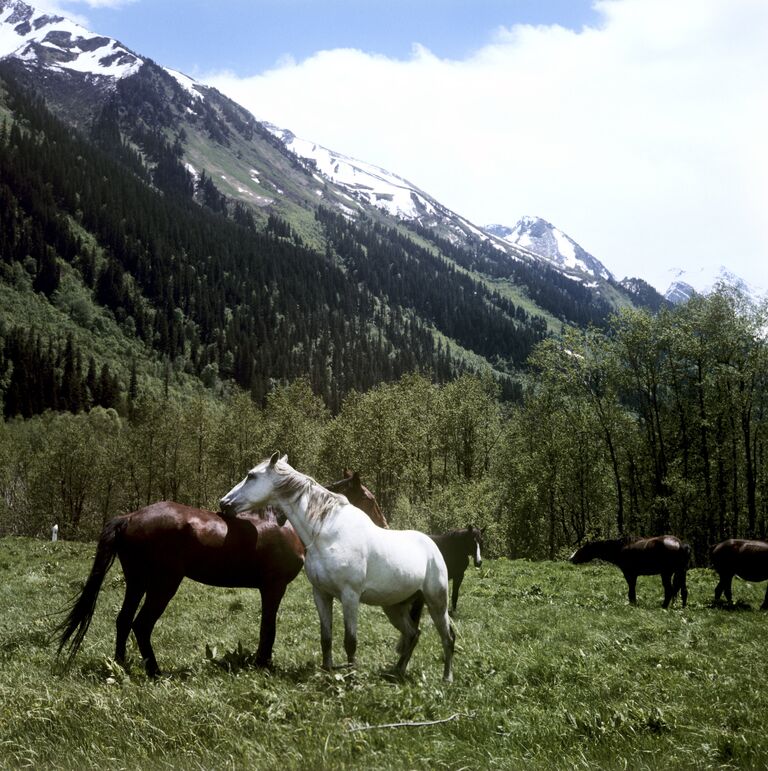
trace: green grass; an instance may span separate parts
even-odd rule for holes
[[[394,662],[395,633],[377,607],[361,610],[357,671],[321,672],[318,624],[307,581],[302,574],[290,587],[280,614],[273,672],[251,668],[248,656],[257,646],[259,603],[256,591],[218,589],[185,582],[154,633],[155,650],[168,677],[148,682],[133,644],[128,675],[111,663],[115,615],[123,593],[119,565],[108,576],[86,641],[69,673],[56,673],[47,637],[57,611],[88,575],[94,545],[9,538],[0,541],[0,768],[384,768],[751,768],[768,766],[766,663],[766,615],[758,610],[765,587],[735,581],[736,609],[711,608],[714,574],[701,568],[689,573],[690,607],[663,612],[658,578],[639,579],[639,607],[627,606],[624,578],[611,566],[498,560],[486,562],[481,571],[469,570],[459,603],[454,685],[441,682],[440,646],[428,617],[405,682],[389,682],[382,672]],[[340,617],[337,613],[334,650],[338,661],[342,656]],[[423,726],[381,727],[393,722],[445,721]]]

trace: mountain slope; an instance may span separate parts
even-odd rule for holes
[[[298,141],[292,135],[261,124],[248,112],[215,90],[60,18],[41,14],[18,0],[0,0],[0,90],[0,112],[8,116],[0,144],[7,205],[3,221],[5,280],[9,286],[22,265],[37,292],[57,303],[64,275],[99,312],[109,312],[126,335],[136,335],[152,359],[213,386],[231,379],[261,399],[275,383],[306,374],[333,407],[351,387],[360,390],[418,367],[443,380],[480,361],[490,364],[511,396],[517,388],[508,377],[520,371],[534,343],[562,323],[601,323],[616,305],[630,302],[630,295],[609,279],[593,282],[578,268],[558,265],[481,230],[393,174]]]

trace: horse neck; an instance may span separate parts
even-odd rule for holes
[[[595,544],[595,548],[593,558],[601,559],[618,565],[621,560],[622,544],[618,541],[610,540]]]
[[[303,544],[307,547],[314,541],[322,526],[324,520],[309,515],[312,499],[318,492],[315,487],[321,490],[320,486],[309,483],[299,494],[280,495],[275,498],[275,502],[284,513],[298,535]]]

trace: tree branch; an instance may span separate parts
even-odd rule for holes
[[[417,727],[429,726],[449,722],[466,715],[463,713],[456,713],[446,718],[429,721],[401,722],[373,725],[353,726],[349,728],[350,732],[360,731],[384,728]]]

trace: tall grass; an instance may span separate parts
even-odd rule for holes
[[[715,580],[710,570],[698,569],[689,574],[689,608],[662,611],[659,578],[639,579],[639,607],[627,606],[624,578],[611,566],[498,560],[485,563],[481,571],[470,570],[464,584],[455,621],[458,635],[453,686],[441,682],[441,647],[427,616],[405,682],[391,682],[383,673],[394,661],[396,633],[377,607],[361,610],[357,671],[321,672],[317,615],[303,574],[290,586],[279,616],[274,671],[263,671],[250,666],[258,635],[259,601],[256,591],[216,589],[185,582],[156,628],[153,642],[166,678],[148,681],[134,646],[128,674],[111,662],[115,618],[124,585],[119,565],[108,576],[86,641],[69,673],[56,672],[48,635],[59,610],[86,578],[94,551],[92,545],[4,538],[0,543],[0,768],[291,768],[747,768],[768,766],[765,614],[758,611],[765,586],[735,582],[736,609],[710,608]],[[336,614],[335,654],[342,660],[341,616]]]

